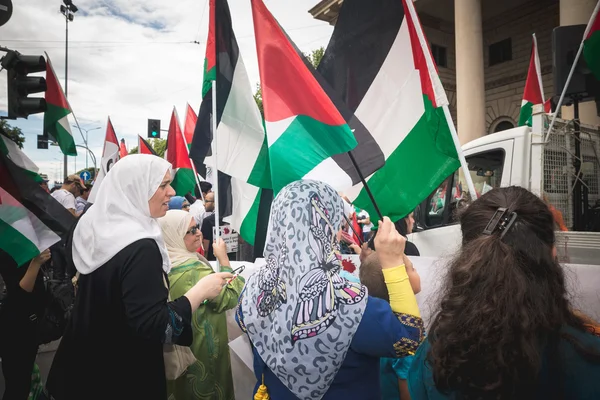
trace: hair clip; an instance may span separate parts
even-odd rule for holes
[[[502,239],[514,223],[517,217],[517,213],[513,212],[509,212],[507,208],[500,207],[494,214],[484,230],[482,234],[489,235],[493,235],[497,231],[501,232],[500,238]]]

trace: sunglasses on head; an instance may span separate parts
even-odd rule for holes
[[[194,226],[191,229],[186,232],[186,234],[190,234],[195,235],[200,229],[200,225],[198,224]]]

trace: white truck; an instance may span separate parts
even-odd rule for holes
[[[561,262],[572,264],[600,265],[600,157],[600,133],[598,128],[581,125],[579,130],[573,121],[558,120],[553,131],[548,133],[550,116],[543,113],[540,106],[534,114],[532,128],[520,127],[488,135],[464,145],[463,149],[478,195],[497,187],[521,186],[537,194],[562,213],[565,224],[569,230],[565,232],[557,232],[557,247]],[[469,196],[461,168],[441,184],[414,212],[418,228],[408,239],[416,244],[422,256],[429,257],[447,256],[460,246],[461,232],[456,219],[456,212]],[[581,199],[578,205],[577,198]]]

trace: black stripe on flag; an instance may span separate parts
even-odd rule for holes
[[[382,67],[397,36],[404,18],[404,13],[402,1],[396,0],[345,0],[342,5],[339,14],[333,33],[318,70],[330,85],[352,111],[356,111]],[[413,57],[410,53],[406,57]]]
[[[49,194],[22,169],[13,162],[5,155],[0,152],[0,186],[31,212],[42,222],[64,240],[76,220],[74,216]]]
[[[147,149],[147,150],[151,152],[151,154],[156,155],[158,155],[157,154],[147,141],[140,136],[141,137],[139,137],[142,143]],[[141,153],[139,150],[137,151]]]

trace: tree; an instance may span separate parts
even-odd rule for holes
[[[304,53],[304,55],[313,66],[316,69],[322,60],[325,52],[325,47],[320,47],[320,48],[313,50],[310,54]],[[264,110],[263,105],[262,92],[260,84],[257,84],[256,91],[253,96],[263,118],[264,120]]]
[[[16,127],[13,127],[8,124],[6,120],[0,120],[0,130],[6,134],[9,138],[15,142],[20,149],[22,149],[25,138],[20,128]]]
[[[130,150],[129,150],[128,154],[138,154],[139,148],[138,150],[138,146],[135,147]]]

